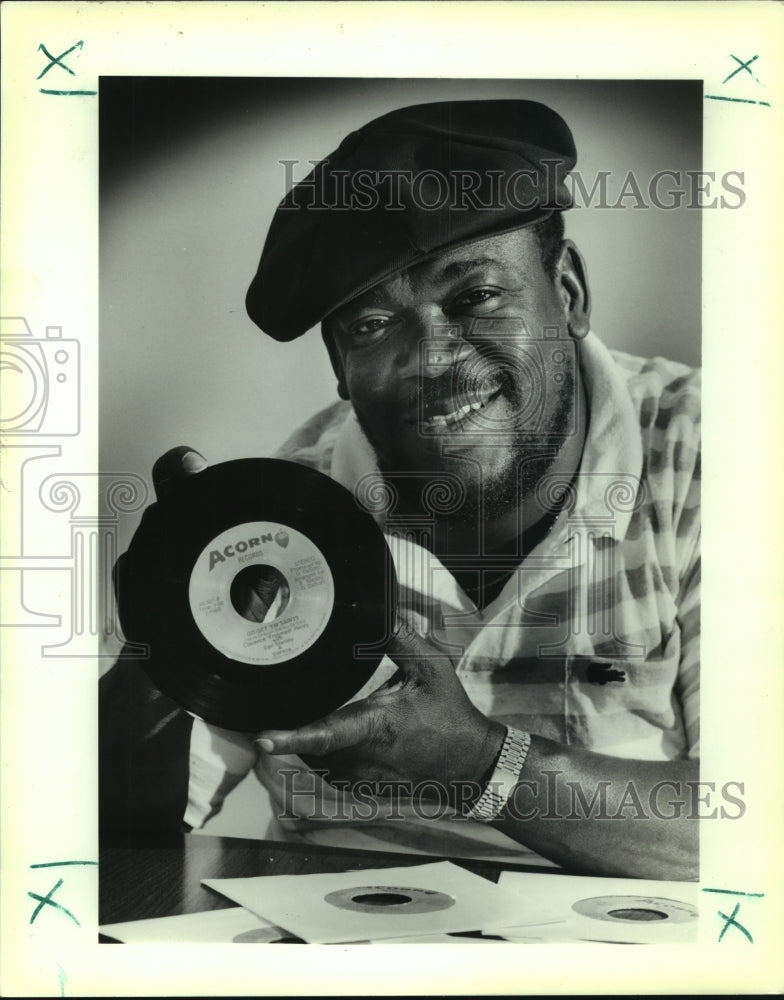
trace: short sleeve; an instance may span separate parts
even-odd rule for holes
[[[689,759],[699,759],[700,717],[700,604],[701,558],[698,538],[691,563],[680,589],[678,603],[678,619],[681,631],[681,656],[676,687],[681,703],[685,730],[687,738]]]

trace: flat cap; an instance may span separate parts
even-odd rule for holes
[[[277,208],[245,303],[250,317],[264,332],[280,342],[296,339],[342,305],[374,285],[446,248],[527,225],[572,204],[564,178],[577,162],[571,131],[561,117],[543,104],[521,100],[484,100],[430,103],[399,109],[376,119],[351,134],[303,180],[293,186]]]

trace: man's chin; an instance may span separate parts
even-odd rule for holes
[[[454,525],[489,524],[504,519],[530,502],[540,481],[550,472],[559,450],[556,445],[542,446],[541,442],[529,442],[529,447],[521,446],[513,452],[499,448],[481,448],[467,444],[463,447],[440,442],[434,448],[429,441],[427,446],[396,454],[386,459],[377,458],[380,471],[398,495],[397,512],[449,518]]]
[[[389,459],[379,461],[379,468],[385,479],[394,487],[400,498],[400,505],[408,511],[460,517],[461,510],[471,517],[487,502],[483,497],[503,497],[502,506],[514,506],[518,499],[516,464],[508,460],[501,466],[484,462],[476,448],[443,448],[419,448],[415,454],[399,454]]]
[[[436,478],[445,474],[458,477],[467,485],[480,480],[487,463],[481,449],[469,442],[433,438],[419,443],[416,447],[397,451],[384,457],[377,455],[378,464],[382,473],[389,478],[401,478],[415,476],[419,478]]]

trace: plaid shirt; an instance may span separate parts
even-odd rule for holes
[[[488,717],[557,741],[620,757],[651,760],[698,757],[700,527],[699,372],[663,359],[642,359],[607,350],[593,333],[580,345],[581,366],[589,400],[590,422],[579,474],[551,532],[523,559],[493,602],[479,611],[442,563],[417,541],[417,529],[394,524],[394,513],[380,514],[397,570],[401,610],[423,636],[450,650],[457,674],[472,702]],[[520,858],[525,849],[484,824],[420,819],[412,810],[404,820],[346,824],[338,818],[342,809],[329,786],[317,781],[320,808],[334,819],[306,819],[314,777],[303,772],[287,779],[296,794],[283,802],[278,768],[302,769],[299,759],[259,757],[255,772],[270,791],[275,809],[304,814],[281,822],[285,834],[325,843],[446,853]],[[372,485],[376,463],[348,404],[338,403],[309,420],[281,449],[277,456],[312,466],[354,489],[359,481]],[[391,664],[385,660],[361,697],[391,674]]]
[[[379,512],[398,574],[400,609],[421,635],[450,650],[455,669],[470,699],[488,718],[562,742],[629,759],[663,760],[698,756],[700,528],[699,372],[663,359],[642,359],[607,350],[593,333],[580,344],[581,365],[591,416],[579,473],[550,532],[518,565],[498,595],[481,611],[471,602],[448,569],[417,540],[428,526],[395,523],[394,512]],[[210,796],[214,814],[225,792],[254,765],[258,777],[270,792],[275,815],[287,814],[268,835],[369,848],[533,860],[524,848],[485,823],[423,818],[404,806],[402,818],[363,822],[342,820],[347,802],[305,768],[299,758],[259,756],[234,735],[226,742],[226,767],[219,797]],[[350,489],[373,486],[375,459],[348,403],[338,403],[316,415],[287,441],[277,455],[327,473]],[[216,744],[197,721],[192,735],[190,807],[185,819],[197,826],[204,819],[207,785],[215,786]],[[390,677],[395,667],[385,659],[358,699]],[[278,771],[288,769],[286,796]],[[210,744],[209,764],[198,750]]]

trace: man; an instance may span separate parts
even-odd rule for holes
[[[390,502],[374,512],[387,534],[399,581],[400,630],[374,678],[350,705],[299,731],[232,735],[191,720],[176,706],[145,688],[137,667],[118,664],[104,681],[102,802],[112,822],[200,824],[251,766],[270,792],[279,835],[335,844],[529,860],[533,854],[576,871],[658,878],[695,877],[697,842],[693,790],[698,775],[699,461],[697,375],[682,366],[609,353],[590,330],[590,298],[585,267],[573,242],[563,239],[562,211],[569,206],[568,174],[577,159],[568,126],[549,108],[521,100],[427,104],[390,113],[354,133],[285,198],[276,212],[247,301],[250,318],[277,340],[292,340],[320,322],[342,401],[312,419],[286,443],[278,456],[316,467],[367,499],[380,484]],[[181,470],[198,472],[201,459],[182,448],[163,457],[154,476],[160,490]]]

